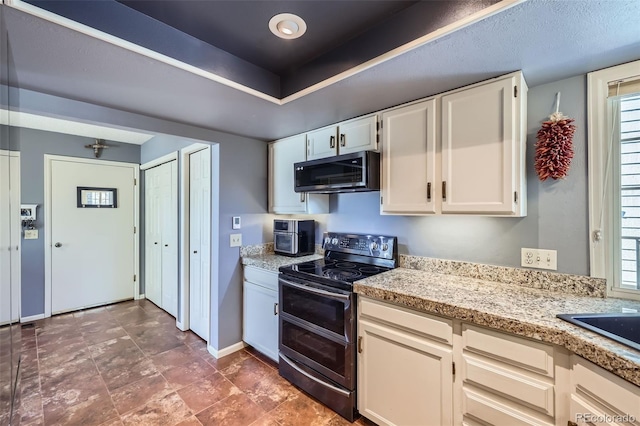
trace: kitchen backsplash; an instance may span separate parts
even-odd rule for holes
[[[606,280],[586,276],[565,274],[535,270],[482,264],[423,257],[400,254],[399,259],[399,267],[421,270],[436,273],[466,277],[489,281],[515,284],[527,287],[584,296],[599,297],[606,297]]]

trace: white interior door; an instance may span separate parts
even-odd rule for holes
[[[209,332],[210,282],[211,255],[210,251],[211,195],[211,159],[210,148],[190,154],[189,167],[189,222],[190,226],[189,239],[190,254],[189,269],[189,293],[190,303],[189,322],[191,330],[207,341]]]
[[[0,155],[0,325],[19,320],[20,314],[20,253],[21,225],[19,212],[20,208],[20,159],[15,153],[3,152]]]
[[[160,222],[158,213],[159,211],[159,181],[160,175],[157,167],[145,170],[145,280],[145,297],[160,307],[162,303],[161,280],[162,245]]]
[[[57,313],[134,298],[135,251],[135,196],[134,183],[136,166],[104,162],[88,162],[70,159],[52,159],[50,163],[50,221],[51,261],[50,266],[51,288],[51,313]],[[115,188],[117,192],[117,208],[77,208],[77,187]]]
[[[162,237],[161,274],[162,290],[161,307],[173,316],[177,316],[178,304],[178,233],[177,235],[178,224],[177,179],[177,161],[172,161],[159,166],[160,179],[159,177],[160,186],[159,207],[161,222],[160,226]]]

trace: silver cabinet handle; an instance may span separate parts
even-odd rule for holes
[[[346,135],[344,134],[340,134],[340,146],[344,147],[345,145],[346,147]]]
[[[427,185],[427,200],[430,201],[431,201],[431,182],[428,182]]]
[[[303,202],[305,201],[305,193],[300,193],[300,201]]]
[[[336,144],[335,146],[335,136],[330,136],[330,148],[335,148]]]
[[[283,360],[293,368],[311,380],[319,384],[343,395],[348,396],[349,392],[319,380],[303,370],[298,367],[287,357],[280,352],[279,355],[282,360]]]
[[[278,315],[278,303],[274,303],[274,316],[277,315]]]
[[[58,248],[62,246],[63,245],[59,242],[56,242],[55,245],[56,248]]]

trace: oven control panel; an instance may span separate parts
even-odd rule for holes
[[[393,259],[396,257],[397,243],[397,238],[389,236],[371,235],[348,234],[325,232],[323,238],[323,247],[325,251],[330,251],[354,254],[362,255],[387,259]]]

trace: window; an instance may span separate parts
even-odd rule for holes
[[[640,299],[640,60],[588,74],[589,185],[590,251],[591,276],[607,278],[608,296]]]

